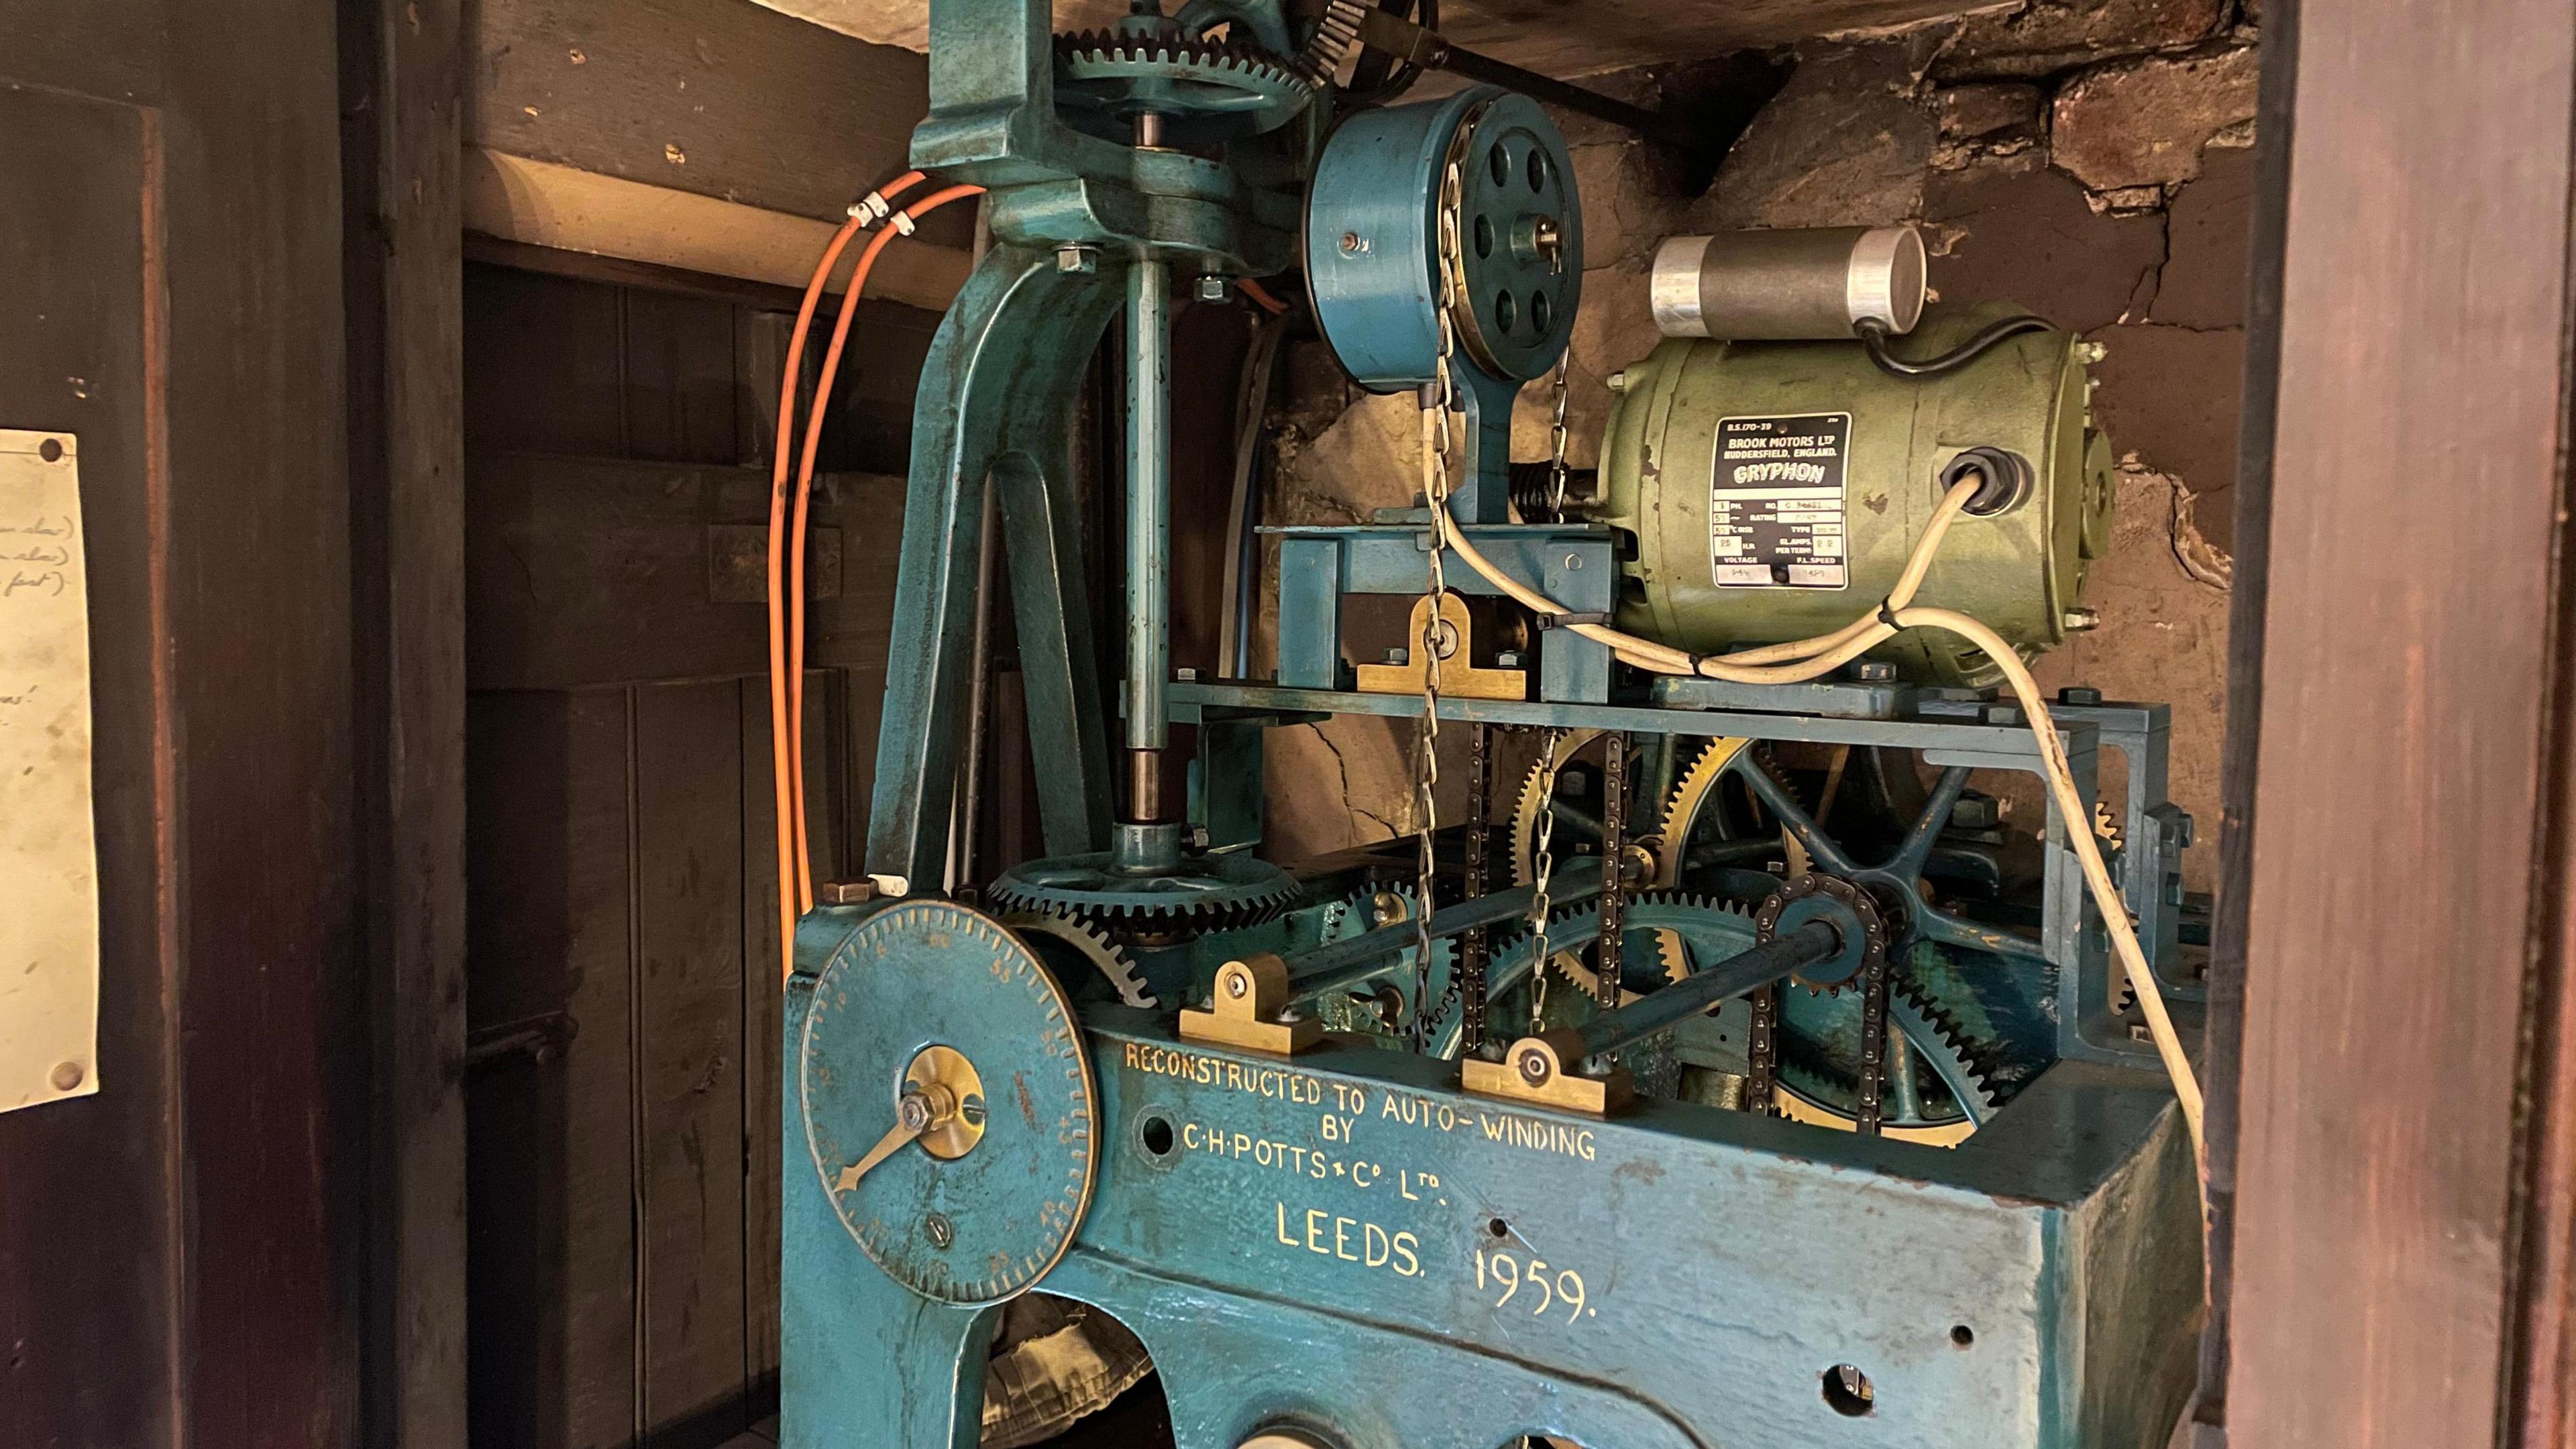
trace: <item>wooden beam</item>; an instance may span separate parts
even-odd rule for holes
[[[807,285],[814,263],[837,224],[486,149],[470,148],[464,153],[461,212],[465,229],[503,240],[799,289]],[[889,246],[870,277],[869,295],[935,311],[944,310],[973,267],[969,252],[919,237]]]
[[[470,68],[464,132],[471,145],[774,212],[837,222],[849,204],[904,167],[911,130],[927,107],[927,64],[922,55],[826,31],[742,0],[482,0],[467,9]],[[933,237],[964,246],[972,233],[969,219],[933,227]]]
[[[349,0],[341,6],[344,211],[350,379],[349,457],[358,715],[358,786],[363,838],[364,947],[373,1065],[367,1315],[363,1349],[370,1441],[413,1449],[462,1449],[467,1441],[465,822],[464,510],[460,174],[463,0]]]
[[[1735,0],[1722,4],[1675,5],[1669,0],[1451,0],[1441,7],[1443,35],[1457,44],[1523,67],[1562,77],[1639,65],[1712,58],[1735,50],[1764,48],[1838,32],[1896,25],[1997,7],[2001,0]],[[927,42],[928,0],[757,0],[758,4],[848,37],[917,50]],[[1054,25],[1061,31],[1107,26],[1128,12],[1125,0],[1057,0]]]
[[[2228,1437],[2248,1449],[2376,1449],[2558,1442],[2499,1429],[2516,1415],[2512,1370],[2524,1234],[2565,1239],[2566,1194],[2543,1194],[2529,1230],[2529,1019],[2556,1017],[2565,945],[2551,933],[2571,803],[2542,767],[2565,757],[2567,641],[2560,629],[2567,494],[2570,135],[2576,112],[2576,12],[2561,0],[2428,7],[2402,0],[2301,5],[2286,235],[2242,1056]],[[2543,1111],[2567,1109],[2562,1083]]]

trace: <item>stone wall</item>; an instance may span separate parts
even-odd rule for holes
[[[2123,459],[2116,544],[2089,586],[2104,623],[2039,662],[2043,684],[2089,683],[2113,698],[2166,700],[2174,706],[2173,793],[2202,823],[2186,872],[2195,889],[2213,880],[2230,533],[2241,372],[2247,220],[2251,202],[2256,16],[2236,0],[2034,0],[2027,5],[1885,33],[1831,37],[1794,48],[1797,70],[1730,153],[1709,191],[1688,197],[1649,147],[1599,123],[1565,116],[1585,206],[1588,254],[1569,405],[1575,463],[1591,464],[1610,400],[1602,380],[1654,346],[1645,282],[1653,246],[1666,235],[1748,227],[1919,223],[1933,254],[1932,286],[1950,299],[2014,301],[2105,345],[2095,415]],[[1411,501],[1418,424],[1409,399],[1360,396],[1316,343],[1297,350],[1267,518],[1281,522],[1347,521]],[[1410,727],[1343,719],[1325,727],[1272,732],[1271,853],[1290,860],[1409,829]],[[1684,65],[1617,73],[1594,82],[1654,105],[1687,95],[1695,70]],[[1533,387],[1519,413],[1516,456],[1546,455],[1545,390]],[[2037,792],[2017,791],[2016,820],[2037,823]],[[1461,807],[1444,791],[1445,819]]]

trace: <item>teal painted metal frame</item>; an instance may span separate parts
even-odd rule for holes
[[[1652,1103],[1606,1123],[1506,1107],[1457,1093],[1451,1064],[1354,1045],[1280,1061],[1179,1041],[1157,1015],[1099,1006],[1084,1013],[1102,1104],[1100,1183],[1085,1227],[1043,1290],[1100,1307],[1136,1332],[1156,1358],[1179,1449],[1232,1449],[1258,1427],[1299,1424],[1348,1449],[1493,1448],[1532,1431],[1620,1449],[1863,1446],[1920,1449],[2156,1449],[2190,1385],[2187,1325],[2199,1284],[2192,1164],[2168,1090],[2151,1070],[2062,1062],[1955,1151],[1870,1139],[1683,1103]],[[791,1151],[785,1197],[789,1345],[782,1389],[787,1448],[963,1449],[973,1444],[993,1314],[917,1300],[873,1268],[833,1214],[814,1163]],[[1824,1380],[1837,1364],[1866,1372],[1875,1394],[1864,1416],[1838,1410]],[[853,912],[822,912],[803,933],[810,960],[852,927]],[[812,979],[800,976],[788,999],[787,1042],[799,1039]],[[792,1072],[785,1113],[800,1114]]]
[[[2186,1323],[2199,1280],[2191,1166],[2166,1090],[2129,1041],[2103,1041],[2108,972],[2083,900],[2051,884],[2047,949],[2067,970],[2068,1055],[1954,1153],[1660,1101],[1604,1124],[1495,1107],[1457,1093],[1451,1063],[1339,1046],[1284,1064],[1177,1042],[1166,1018],[1103,1006],[1084,1013],[1101,1097],[1101,1179],[1075,1247],[1044,1287],[1111,1312],[1155,1350],[1181,1449],[1232,1449],[1255,1427],[1301,1423],[1349,1449],[1494,1448],[1520,1432],[1558,1433],[1606,1449],[1717,1445],[2153,1449],[2188,1383]],[[1324,108],[1216,159],[1123,146],[1072,130],[1054,112],[1048,5],[933,0],[930,116],[914,135],[915,164],[987,185],[994,246],[940,327],[921,389],[868,861],[871,871],[937,881],[956,776],[982,488],[997,487],[1035,738],[1059,742],[1038,782],[1047,853],[1079,854],[1107,846],[1112,789],[1066,448],[1072,395],[1139,262],[1263,276],[1295,260],[1301,175],[1320,147]],[[781,1426],[789,1449],[962,1449],[977,1442],[985,1354],[998,1311],[945,1308],[913,1296],[871,1265],[836,1216],[802,1138],[801,1071],[786,1073]],[[1427,564],[1419,525],[1291,532],[1282,601],[1285,687],[1173,685],[1170,717],[1201,725],[1191,813],[1219,847],[1258,839],[1261,731],[1322,713],[1411,714],[1418,700],[1341,692],[1337,613],[1342,592],[1419,592]],[[1443,718],[1906,745],[1940,762],[2030,768],[2027,734],[1998,721],[1860,720],[1610,705],[1608,658],[1564,634],[1542,648],[1540,703],[1444,700]],[[1513,388],[1465,370],[1471,483],[1461,504],[1489,555],[1573,608],[1609,607],[1611,543],[1596,531],[1499,527]],[[819,965],[867,911],[828,907],[801,922],[782,1038],[795,1059]],[[1580,1274],[1587,1313],[1563,1323],[1500,1297],[1505,1258],[1520,1279],[1541,1259],[1551,1302]],[[1877,1388],[1867,1414],[1845,1418],[1824,1391],[1835,1364],[1859,1365]],[[2060,729],[2086,789],[2103,729],[2073,718]]]

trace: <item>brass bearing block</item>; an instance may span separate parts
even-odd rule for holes
[[[1183,1010],[1179,1020],[1180,1037],[1275,1055],[1290,1055],[1315,1045],[1323,1034],[1319,1018],[1289,1012],[1288,967],[1279,955],[1264,952],[1227,962],[1217,971],[1209,1010]]]
[[[1600,1117],[1621,1109],[1634,1098],[1633,1078],[1625,1068],[1615,1068],[1603,1076],[1585,1076],[1568,1064],[1582,1059],[1580,1034],[1567,1028],[1515,1040],[1500,1063],[1470,1057],[1462,1063],[1462,1087],[1468,1093]]]

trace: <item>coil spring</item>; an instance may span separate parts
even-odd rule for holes
[[[1524,521],[1553,521],[1553,511],[1550,507],[1551,464],[1545,460],[1511,463],[1509,474],[1509,497]],[[1565,498],[1566,512],[1572,513],[1589,506],[1597,499],[1598,469],[1568,468]]]

